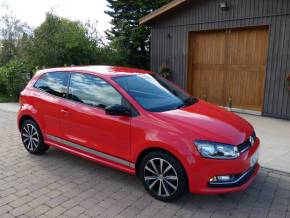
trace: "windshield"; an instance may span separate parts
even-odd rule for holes
[[[180,89],[176,87],[158,75],[142,74],[138,75],[122,76],[113,78],[115,82],[116,82],[132,97],[144,108],[149,111],[154,112],[160,112],[177,109],[186,106],[191,105],[197,101],[193,98],[192,98],[187,94]]]

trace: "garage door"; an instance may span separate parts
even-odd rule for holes
[[[258,111],[262,111],[266,66],[267,61],[268,39],[268,30],[264,28],[252,29],[239,29],[218,31],[202,32],[198,32],[190,33],[189,40],[189,62],[188,85],[189,92],[195,96],[213,103],[224,106],[229,106],[236,108]]]

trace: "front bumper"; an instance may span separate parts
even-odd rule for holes
[[[190,187],[190,192],[197,194],[223,194],[225,193],[242,191],[248,188],[253,181],[257,174],[260,166],[257,162],[252,168],[251,165],[251,159],[254,154],[258,150],[260,142],[258,137],[253,147],[246,151],[241,154],[239,158],[232,160],[217,160],[201,158],[197,159],[191,170],[191,174],[189,179]],[[209,182],[212,177],[221,175],[235,175],[235,179],[233,181],[218,183],[220,182],[212,183]]]
[[[258,163],[254,165],[256,166],[251,167],[250,169],[245,172],[241,174],[236,174],[234,179],[232,180],[234,181],[222,182],[210,182],[208,183],[208,187],[215,188],[225,188],[238,187],[242,186],[247,183],[252,178],[255,173],[257,173],[258,167],[259,169],[259,165]]]

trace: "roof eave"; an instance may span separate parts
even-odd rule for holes
[[[172,1],[158,9],[143,17],[139,20],[139,24],[142,25],[146,24],[153,20],[154,19],[171,11],[177,7],[189,1],[190,0],[174,0]]]

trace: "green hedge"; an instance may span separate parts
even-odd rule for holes
[[[32,69],[26,64],[23,61],[14,59],[9,62],[4,66],[0,68],[0,86],[1,84],[0,92],[9,96],[9,99],[17,101],[19,97],[20,93],[28,82],[28,76],[30,73]]]

